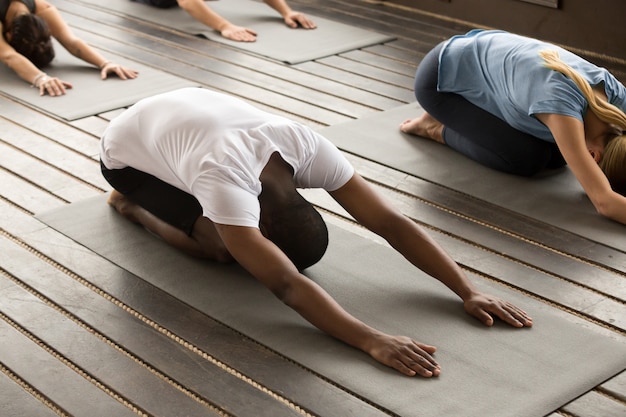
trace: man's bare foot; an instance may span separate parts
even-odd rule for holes
[[[444,143],[443,134],[443,125],[429,114],[425,111],[420,117],[406,120],[400,125],[400,130],[405,133],[423,137],[434,140],[440,143]]]
[[[112,190],[107,202],[110,205],[121,215],[131,221],[136,223],[140,223],[134,214],[139,206],[135,203],[131,201],[122,194],[116,190]]]

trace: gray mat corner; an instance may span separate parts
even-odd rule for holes
[[[255,280],[238,267],[228,268],[184,256],[147,232],[123,219],[108,206],[103,195],[37,215],[38,219],[128,271],[148,281],[201,311],[323,375],[341,386],[401,416],[498,416],[533,417],[547,415],[626,368],[626,345],[581,325],[582,321],[537,301],[475,277],[480,288],[516,303],[531,313],[535,321],[533,329],[513,329],[499,322],[492,328],[486,328],[465,314],[459,301],[443,286],[414,268],[393,250],[329,224],[331,237],[328,251],[320,263],[306,271],[307,275],[321,285],[348,311],[371,325],[391,334],[403,334],[438,347],[436,356],[442,367],[442,376],[433,379],[407,378],[375,362],[367,356],[321,333],[276,299]]]

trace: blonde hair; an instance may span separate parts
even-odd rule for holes
[[[591,109],[597,116],[602,121],[609,124],[615,125],[623,131],[626,130],[626,115],[622,110],[603,99],[596,97],[588,81],[583,78],[581,74],[560,59],[558,51],[554,50],[545,50],[538,52],[545,62],[546,67],[561,73],[571,79],[579,88],[587,100]],[[602,159],[599,165],[611,184],[613,190],[623,195],[626,195],[626,133],[613,138],[606,144]]]

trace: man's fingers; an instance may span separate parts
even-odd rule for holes
[[[425,377],[438,376],[440,373],[440,366],[431,355],[437,349],[433,346],[426,345],[413,341],[413,346],[408,347],[404,355],[400,360],[400,364],[397,369],[408,375],[414,375],[416,374]]]
[[[506,303],[505,307],[509,314],[518,322],[523,326],[532,327],[533,322],[531,317],[523,310],[512,304]]]
[[[425,377],[439,376],[441,370],[439,365],[431,359],[422,356],[418,356],[411,359],[407,359],[402,363],[404,367],[409,369],[412,373]]]
[[[496,316],[503,321],[515,327],[532,327],[532,320],[526,313],[526,312],[509,303],[504,303],[504,305],[499,305],[491,306],[488,311],[484,309],[480,309],[474,315],[486,325],[489,326],[493,325],[493,321],[492,314]]]

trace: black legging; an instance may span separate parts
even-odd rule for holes
[[[415,95],[417,100],[426,111],[445,126],[443,133],[445,144],[472,159],[484,165],[497,170],[518,175],[530,176],[546,168],[556,168],[566,165],[556,145],[519,131],[501,119],[467,101],[460,94],[437,92],[439,62],[438,57],[443,46],[443,42],[427,54],[418,67],[415,79]]]
[[[149,174],[130,167],[119,169],[109,169],[101,163],[101,170],[104,177],[113,188],[160,219],[181,230],[191,236],[195,221],[202,215],[203,211],[199,203],[195,197]]]

